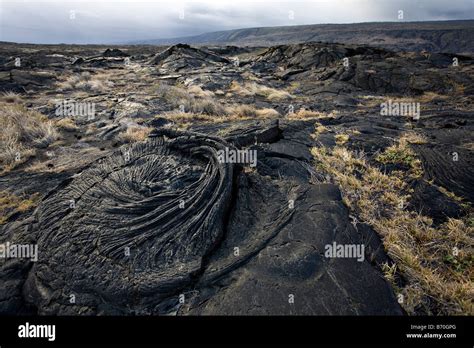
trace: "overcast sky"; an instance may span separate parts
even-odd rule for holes
[[[0,41],[28,42],[33,43],[116,43],[140,40],[189,36],[213,31],[253,27],[328,23],[347,23],[377,21],[398,21],[398,10],[404,10],[404,20],[411,21],[464,19],[474,19],[474,0],[288,0],[284,1],[264,0],[205,0],[201,1],[127,0],[37,0],[0,0]]]

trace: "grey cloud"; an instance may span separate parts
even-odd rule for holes
[[[66,1],[54,0],[38,2],[33,1],[3,0],[0,4],[0,40],[5,41],[44,43],[112,43],[161,38],[167,38],[194,35],[212,31],[249,27],[329,23],[342,23],[397,20],[398,10],[403,9],[406,20],[474,19],[474,6],[472,0],[453,0],[448,2],[443,0],[337,0],[264,1],[228,0],[214,1],[208,0],[183,2],[175,1],[96,1],[86,0]],[[74,20],[69,19],[71,9],[75,11],[76,16]],[[179,19],[180,9],[184,9],[184,19]],[[293,11],[294,19],[289,19],[289,11]]]

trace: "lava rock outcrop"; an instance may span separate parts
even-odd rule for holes
[[[138,312],[142,306],[150,307],[163,295],[172,293],[189,284],[202,268],[204,259],[222,237],[224,220],[231,193],[232,177],[232,165],[217,162],[216,151],[225,145],[217,141],[197,136],[179,136],[171,140],[152,138],[148,142],[127,148],[84,171],[67,186],[49,195],[38,209],[31,224],[27,228],[31,234],[35,235],[42,255],[31,271],[25,286],[28,301],[32,302],[41,314],[64,314],[81,312],[90,313],[89,308],[94,307],[94,313],[113,313],[114,308],[129,308]],[[78,299],[79,307],[70,307],[69,294],[74,294]]]
[[[185,44],[178,44],[168,48],[162,52],[156,54],[148,63],[152,65],[158,65],[162,68],[169,69],[175,71],[185,68],[197,68],[221,63],[222,64],[230,64],[229,60],[212,52],[192,47]]]

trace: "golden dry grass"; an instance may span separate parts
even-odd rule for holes
[[[175,108],[184,109],[185,113],[202,114],[220,116],[226,115],[226,107],[213,97],[215,95],[209,91],[203,91],[199,86],[192,86],[188,88],[188,90],[176,86],[161,84],[156,90],[156,94],[165,100]]]
[[[398,164],[406,166],[409,170],[408,175],[413,178],[418,178],[422,176],[423,172],[422,163],[417,157],[414,151],[410,148],[409,144],[420,144],[426,142],[425,138],[413,132],[403,134],[398,140],[397,143],[389,147],[382,153],[376,156],[375,160],[383,164]]]
[[[0,191],[0,225],[4,224],[12,214],[25,212],[31,209],[37,205],[39,201],[39,196],[38,194],[18,196],[7,191]]]
[[[328,132],[329,130],[328,128],[320,123],[316,122],[318,123],[315,123],[315,133],[313,134],[311,134],[311,136],[313,139],[317,139],[318,137],[318,135]]]
[[[201,87],[196,85],[192,85],[187,88],[187,92],[192,95],[199,97],[205,98],[205,97],[209,98],[214,97],[215,93],[209,90],[203,90]]]
[[[19,94],[9,91],[10,92],[5,92],[0,95],[0,102],[11,103],[17,104],[21,104],[23,101],[23,100],[20,94]]]
[[[79,90],[93,92],[104,92],[114,86],[114,83],[110,79],[109,75],[105,74],[101,74],[93,75],[88,72],[84,72],[82,73],[69,76],[64,80],[57,83],[57,86],[60,91],[64,91]]]
[[[134,142],[145,141],[148,137],[148,136],[153,129],[154,128],[143,126],[138,125],[134,125],[127,128],[126,131],[122,132],[118,135],[119,139],[126,142]]]
[[[254,82],[247,82],[243,84],[233,81],[229,88],[229,92],[241,96],[259,96],[264,98],[270,101],[287,100],[293,98],[291,94],[284,90],[280,90],[266,86],[258,84]]]
[[[227,114],[232,118],[271,118],[278,117],[281,115],[275,110],[270,108],[258,109],[252,105],[244,104],[232,106],[227,107]]]
[[[185,124],[195,122],[214,122],[218,123],[220,122],[224,122],[229,119],[226,117],[220,116],[214,116],[203,114],[198,114],[182,112],[167,112],[158,116],[165,118],[178,124]]]
[[[206,91],[198,86],[191,86],[186,89],[176,86],[161,84],[157,89],[156,93],[175,108],[180,108],[179,112],[169,112],[172,118],[174,114],[177,119],[190,118],[190,115],[199,115],[218,116],[213,118],[218,123],[221,117],[228,116],[227,120],[237,118],[241,119],[255,117],[264,118],[277,117],[281,115],[275,110],[270,108],[258,109],[251,105],[246,104],[226,106],[215,98],[216,94],[210,91]],[[193,117],[192,118],[204,121],[209,119],[206,117]],[[276,98],[274,93],[271,98]],[[185,116],[182,114],[190,114]]]
[[[73,119],[69,118],[64,118],[56,119],[54,123],[57,128],[62,129],[68,131],[73,131],[78,129],[79,128],[76,124],[76,123]]]
[[[415,132],[407,132],[401,135],[400,142],[403,142],[411,144],[416,144],[416,145],[420,144],[424,144],[428,143],[428,139],[425,136]]]
[[[301,120],[318,119],[322,119],[335,118],[338,114],[337,110],[334,110],[328,113],[324,112],[308,110],[303,108],[302,108],[297,111],[289,114],[288,115],[288,119],[295,120]]]
[[[340,133],[341,134],[336,134],[335,137],[336,144],[341,145],[342,145],[348,141],[349,141],[349,135]]]
[[[224,115],[217,116],[204,113],[178,112],[169,112],[159,115],[159,116],[172,121],[182,128],[186,128],[193,123],[197,122],[210,123],[219,123],[231,121],[246,120],[258,118],[258,119],[275,118],[279,117],[281,115],[276,110],[269,108],[258,109],[253,106],[243,104],[241,105],[228,106]]]
[[[444,314],[457,315],[474,314],[472,300],[474,294],[472,252],[474,228],[462,219],[450,219],[440,227],[434,227],[430,218],[405,209],[406,205],[410,198],[410,190],[403,176],[395,174],[387,175],[368,163],[363,154],[354,152],[337,145],[332,151],[323,147],[311,149],[317,168],[330,174],[335,183],[340,186],[345,204],[361,221],[370,225],[382,237],[385,250],[394,262],[392,266],[384,265],[385,275],[392,283],[397,294],[401,294],[403,300],[401,304],[408,313]],[[398,287],[395,281],[395,274],[399,274],[407,281],[403,287]]]
[[[0,133],[0,162],[2,170],[9,170],[22,163],[35,154],[38,147],[47,147],[59,137],[57,130],[53,123],[45,116],[35,111],[18,104],[0,103],[0,126],[2,130]]]
[[[274,109],[270,108],[265,108],[261,109],[258,109],[256,115],[257,117],[262,118],[276,118],[281,116],[279,112]]]
[[[256,117],[257,115],[257,110],[254,106],[246,104],[240,104],[242,105],[237,105],[233,107],[229,107],[228,110],[229,114],[232,114],[243,117]]]
[[[460,145],[463,147],[469,150],[474,151],[474,142],[470,142],[472,143],[467,143]]]

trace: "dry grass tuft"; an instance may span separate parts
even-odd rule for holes
[[[208,121],[208,117],[200,117],[196,115],[216,116],[212,120],[219,123],[221,117],[228,116],[222,120],[238,119],[245,119],[258,117],[263,118],[277,117],[281,115],[276,110],[268,108],[262,109],[258,109],[251,105],[244,104],[235,106],[226,107],[213,97],[216,95],[210,91],[205,91],[200,87],[196,86],[192,86],[187,89],[169,85],[163,84],[158,87],[157,94],[168,102],[175,108],[180,108],[182,111],[168,113],[167,117],[171,117],[180,120],[180,119]]]
[[[200,86],[194,85],[187,87],[187,92],[192,95],[195,96],[203,98],[211,98],[215,96],[215,95],[212,91],[208,90],[203,90]]]
[[[402,306],[410,314],[420,313],[446,315],[473,314],[472,297],[474,293],[472,258],[472,252],[474,228],[461,219],[451,219],[441,226],[433,227],[431,219],[415,212],[404,210],[410,198],[408,185],[399,176],[384,174],[377,168],[370,165],[366,160],[364,154],[358,154],[338,145],[331,151],[325,148],[313,148],[312,153],[316,161],[317,168],[330,174],[333,180],[340,186],[345,204],[357,215],[360,220],[372,226],[382,238],[385,249],[394,262],[393,266],[385,265],[384,269],[387,279],[391,281],[397,293],[403,296]],[[407,281],[400,289],[395,282],[395,274],[399,274]]]
[[[204,113],[180,112],[169,112],[159,115],[177,124],[181,128],[185,129],[194,122],[215,123],[220,123],[230,121],[245,120],[257,118],[275,118],[281,116],[276,110],[268,108],[258,109],[250,105],[239,105],[227,107],[226,110],[225,115],[217,116],[211,115]]]
[[[270,101],[284,100],[294,98],[291,94],[284,90],[280,90],[255,83],[256,82],[248,83],[248,82],[242,85],[235,81],[233,81],[229,88],[229,92],[236,94],[240,96],[257,96],[262,97]]]
[[[153,128],[151,127],[142,126],[138,125],[135,125],[128,127],[126,131],[122,132],[118,135],[119,139],[126,142],[136,142],[145,141],[148,137]]]
[[[229,114],[244,117],[256,117],[257,115],[257,110],[254,106],[246,104],[243,104],[232,107],[229,107],[228,110]]]
[[[34,194],[30,196],[26,195],[18,196],[7,191],[0,191],[0,225],[4,225],[10,216],[16,213],[22,213],[27,211],[31,209],[37,205],[39,201],[39,194]]]
[[[212,99],[206,98],[202,99],[189,100],[187,103],[184,103],[185,110],[189,110],[190,112],[195,113],[210,115],[222,116],[227,114],[226,108],[218,102]]]
[[[401,138],[401,141],[411,144],[419,145],[420,144],[424,144],[428,143],[428,139],[424,136],[418,133],[412,132],[407,132],[403,134]]]
[[[57,128],[62,129],[66,131],[74,131],[78,129],[79,128],[76,124],[74,120],[70,118],[63,118],[56,120],[54,123]]]
[[[337,116],[338,112],[337,110],[334,110],[329,113],[308,110],[303,108],[301,108],[296,112],[289,114],[287,118],[295,120],[317,119],[323,119],[334,118]]]
[[[281,115],[275,110],[270,108],[258,109],[251,105],[246,104],[237,105],[232,107],[227,107],[227,113],[229,116],[229,118],[240,118],[238,119],[247,118],[275,118]]]
[[[2,130],[0,133],[0,163],[3,170],[9,170],[24,162],[36,153],[36,148],[45,148],[58,139],[59,135],[55,126],[47,117],[35,111],[29,109],[21,105],[15,104],[0,103],[0,126]]]
[[[336,134],[335,137],[336,144],[341,145],[342,145],[349,141],[349,135],[340,133],[342,134]]]
[[[70,76],[64,81],[57,83],[59,90],[63,91],[78,90],[94,92],[104,92],[108,89],[114,86],[114,83],[109,80],[109,76],[105,74],[98,74],[93,76],[88,72],[83,72],[83,73]]]
[[[424,143],[426,140],[422,137],[413,133],[407,133],[398,140],[398,143],[389,147],[382,153],[377,156],[375,160],[383,164],[397,164],[405,166],[409,169],[409,176],[413,178],[420,178],[423,174],[423,170],[421,161],[416,156],[415,152],[410,148],[409,144],[417,144]]]
[[[199,86],[194,86],[187,90],[174,86],[163,84],[158,87],[157,92],[158,96],[164,99],[175,108],[184,108],[184,112],[196,114],[202,114],[220,116],[226,115],[226,108],[220,103],[212,97],[212,92],[204,91]]]
[[[270,108],[265,108],[261,109],[258,109],[257,112],[257,117],[264,118],[276,118],[281,116],[279,112],[274,109]]]
[[[10,91],[8,92],[4,92],[0,97],[0,102],[10,103],[17,104],[22,104],[23,100],[20,94],[18,94]]]
[[[316,123],[315,124],[315,133],[313,134],[311,134],[311,136],[313,139],[317,139],[318,137],[318,135],[328,132],[329,130],[327,127],[318,122]]]

